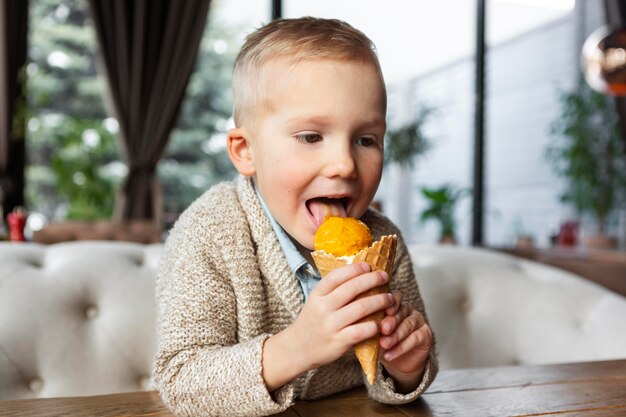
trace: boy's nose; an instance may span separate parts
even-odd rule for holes
[[[324,170],[324,175],[329,178],[335,177],[346,178],[354,178],[356,175],[356,164],[350,148],[336,147],[333,149],[329,149]]]

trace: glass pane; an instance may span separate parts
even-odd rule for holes
[[[555,123],[561,119],[563,109],[559,95],[576,87],[580,74],[580,55],[582,43],[590,31],[603,24],[603,2],[582,2],[564,1],[539,2],[528,0],[499,0],[490,2],[488,42],[490,47],[487,59],[487,90],[485,134],[486,142],[486,199],[485,238],[488,245],[498,247],[533,243],[540,246],[551,246],[551,236],[558,232],[560,224],[576,216],[571,207],[559,201],[565,185],[554,168],[558,162],[547,157],[547,150],[562,139],[553,130]],[[510,34],[504,33],[508,23]]]
[[[106,116],[104,98],[104,81],[97,73],[95,62],[96,36],[87,14],[87,1],[30,0],[29,62],[26,68],[28,103],[27,141],[26,198],[29,211],[43,214],[48,220],[61,220],[67,218],[88,219],[107,218],[111,215],[115,190],[125,174],[125,166],[119,160],[115,135],[118,129],[117,122]]]

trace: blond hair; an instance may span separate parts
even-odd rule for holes
[[[309,17],[294,19],[285,19],[275,20],[248,35],[236,59],[233,72],[233,113],[236,126],[241,126],[244,120],[250,117],[258,107],[267,102],[263,89],[265,83],[264,64],[273,59],[283,58],[294,64],[308,60],[323,59],[360,61],[373,67],[379,76],[386,107],[386,95],[382,73],[373,42],[364,34],[347,23],[336,19],[325,19]]]

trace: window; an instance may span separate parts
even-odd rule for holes
[[[30,5],[29,61],[26,68],[28,104],[27,140],[26,199],[30,211],[38,213],[51,221],[69,218],[92,219],[111,217],[114,193],[126,172],[124,164],[120,161],[115,135],[118,128],[116,120],[106,115],[104,79],[96,72],[96,36],[87,14],[87,1],[31,0]],[[30,218],[41,221],[41,215]]]
[[[108,115],[106,82],[97,70],[97,36],[88,15],[87,0],[31,0],[30,7],[29,63],[27,67],[29,115],[27,126],[27,204],[31,212],[41,214],[30,218],[58,221],[69,218],[88,220],[111,217],[115,195],[128,170],[120,155],[117,134],[119,126],[116,120]],[[164,194],[166,228],[175,220],[179,213],[211,185],[235,175],[225,152],[225,134],[231,123],[230,79],[235,56],[246,34],[269,20],[270,4],[263,1],[253,5],[243,0],[233,1],[212,1],[206,32],[197,57],[197,69],[190,79],[177,124],[171,135],[170,142],[158,171]]]

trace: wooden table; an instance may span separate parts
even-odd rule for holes
[[[317,401],[299,401],[290,409],[278,415],[282,417],[393,416],[459,416],[464,417],[481,416],[555,416],[559,417],[588,416],[626,416],[626,359],[616,361],[538,366],[487,368],[443,371],[421,399],[411,404],[400,406],[392,406],[376,403],[368,398],[363,388],[350,391]],[[57,416],[97,417],[110,416],[139,416],[172,417],[155,392],[138,392],[133,393],[87,397],[0,401],[0,416],[20,417]]]

